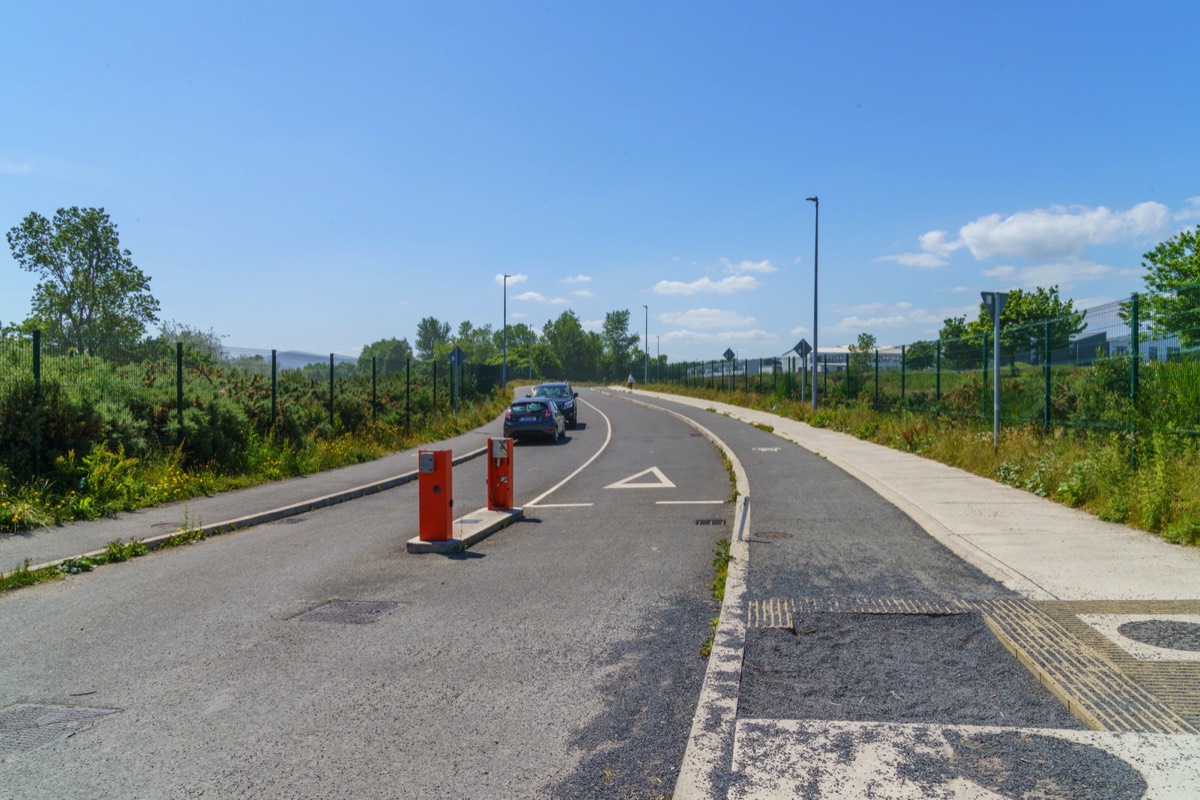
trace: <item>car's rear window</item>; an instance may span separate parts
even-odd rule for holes
[[[547,387],[543,386],[536,389],[535,394],[539,396],[558,398],[569,397],[568,388],[559,386]]]
[[[546,407],[544,403],[540,402],[518,402],[511,405],[511,411],[516,414],[544,413]]]

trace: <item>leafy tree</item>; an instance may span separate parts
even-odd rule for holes
[[[102,346],[132,349],[141,338],[147,325],[156,321],[159,304],[149,291],[150,278],[132,263],[130,250],[121,250],[117,228],[102,208],[60,208],[52,221],[33,211],[6,235],[14,259],[21,268],[40,277],[32,301],[32,315],[25,325],[40,328],[48,344],[90,353]]]
[[[911,370],[919,370],[926,369],[934,365],[936,361],[937,342],[925,340],[914,342],[905,349],[905,368]]]
[[[960,370],[979,368],[982,357],[980,349],[982,342],[973,329],[966,321],[965,315],[956,317],[949,317],[944,320],[939,336],[947,366],[951,369]]]
[[[1178,334],[1185,347],[1200,344],[1200,227],[1184,231],[1143,255],[1143,267],[1148,271],[1143,280],[1149,293],[1144,299],[1145,316],[1152,321],[1155,332],[1161,334]]]
[[[605,365],[609,374],[624,374],[630,366],[631,352],[640,341],[640,335],[629,332],[630,314],[629,310],[609,311],[605,318],[602,335],[605,353]]]
[[[1014,373],[1016,369],[1016,355],[1025,352],[1040,352],[1048,329],[1050,350],[1060,350],[1069,347],[1071,335],[1083,331],[1086,311],[1075,311],[1072,300],[1060,299],[1058,286],[1047,289],[1038,286],[1032,293],[1017,289],[1010,292],[1001,315],[1001,352],[1007,358]],[[979,318],[971,325],[975,333],[981,335],[993,332],[993,323],[985,306],[980,302]]]
[[[210,363],[220,360],[224,354],[224,349],[221,341],[223,337],[210,328],[207,332],[191,326],[171,320],[160,323],[160,332],[156,342],[152,342],[153,348],[160,353],[164,352],[173,353],[175,343],[182,343],[185,351],[190,358],[199,358]]]
[[[543,334],[554,363],[546,366],[545,372],[576,381],[595,378],[600,375],[599,365],[603,351],[603,339],[597,334],[584,330],[577,315],[572,310],[566,310],[557,318],[546,323],[543,329]]]
[[[490,324],[476,328],[469,321],[465,321],[460,324],[454,344],[460,347],[466,355],[466,360],[475,364],[499,364],[502,359],[502,349],[495,346],[493,339],[493,331]]]
[[[411,347],[406,339],[398,339],[393,338],[382,339],[367,345],[363,349],[358,360],[358,367],[363,370],[369,370],[371,359],[375,358],[376,370],[378,375],[385,375],[391,373],[403,373],[409,360],[413,354]]]
[[[877,340],[874,335],[864,332],[859,335],[856,343],[849,345],[849,368],[857,373],[863,373],[870,369],[872,364],[872,357],[877,346]]]
[[[438,347],[448,345],[450,338],[450,323],[444,323],[431,316],[420,320],[417,327],[416,340],[416,349],[418,357],[423,360],[433,359],[438,353]]]

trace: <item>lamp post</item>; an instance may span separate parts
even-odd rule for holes
[[[656,383],[660,382],[661,358],[661,342],[660,335],[656,335]]]
[[[507,317],[506,306],[507,294],[506,285],[509,274],[503,274],[503,334],[502,357],[502,389],[507,389]]]
[[[814,300],[813,323],[813,350],[812,409],[817,409],[818,395],[816,375],[816,368],[818,356],[818,277],[819,213],[819,200],[818,196],[806,197],[806,201],[814,202],[815,212],[814,241]]]
[[[994,452],[998,450],[999,421],[1001,400],[1000,391],[1000,372],[1001,368],[1000,349],[1001,315],[1009,295],[1004,292],[991,292],[983,291],[980,295],[984,305],[993,322],[993,359],[994,363],[993,376],[993,440]]]
[[[644,304],[645,320],[644,357],[644,384],[648,383],[648,306]]]

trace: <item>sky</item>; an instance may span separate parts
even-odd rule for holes
[[[1079,308],[1120,299],[1142,288],[1142,253],[1200,220],[1199,3],[1178,2],[821,2],[506,2],[54,2],[18,1],[6,8],[0,79],[0,228],[71,206],[105,208],[161,305],[160,319],[218,334],[227,346],[355,355],[377,339],[415,338],[418,320],[542,326],[569,309],[596,332],[610,311],[630,311],[630,328],[672,361],[780,355],[813,336],[815,265],[821,349],[871,333],[882,346],[934,338],[947,316],[977,316],[980,291],[1055,286]],[[0,250],[0,322],[27,317],[37,278],[19,268],[5,244]]]

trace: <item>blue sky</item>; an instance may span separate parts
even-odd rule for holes
[[[502,325],[506,272],[508,321],[540,326],[570,308],[595,331],[608,311],[627,309],[638,334],[648,321],[650,351],[678,359],[779,355],[813,332],[813,195],[820,196],[820,343],[844,344],[869,331],[884,345],[934,337],[946,316],[976,313],[980,290],[1056,286],[1079,307],[1114,300],[1141,288],[1141,253],[1200,219],[1199,5],[1194,2],[604,2],[383,2],[17,3],[7,9],[0,72],[0,228],[70,205],[105,207],[161,304],[161,318],[220,333],[228,346],[356,354],[369,341],[414,337],[419,318]],[[14,265],[6,245],[0,253],[0,321],[25,318],[35,278]]]

